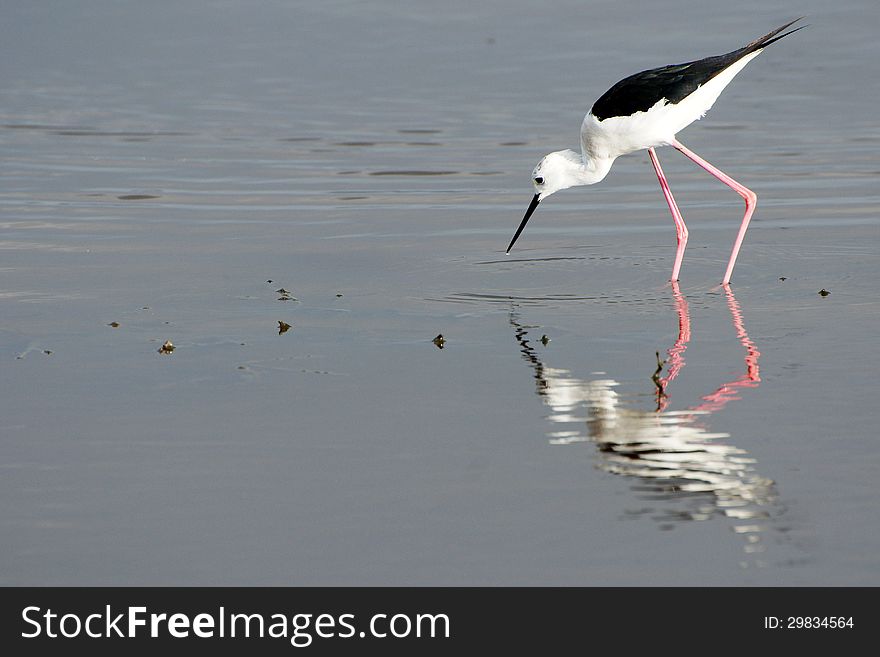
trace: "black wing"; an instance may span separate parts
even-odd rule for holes
[[[778,36],[780,32],[802,18],[798,18],[776,29],[743,47],[729,53],[681,64],[665,66],[640,72],[619,81],[600,97],[591,109],[591,113],[599,120],[617,116],[628,116],[640,111],[646,111],[663,98],[670,103],[678,103],[708,81],[743,57],[772,43],[804,27],[800,27]]]

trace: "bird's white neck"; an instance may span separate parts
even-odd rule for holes
[[[569,149],[551,153],[544,157],[535,168],[533,172],[539,199],[543,199],[560,190],[575,186],[592,185],[602,180],[610,170],[614,158],[594,157],[584,157],[579,153]]]
[[[581,159],[580,170],[578,174],[580,185],[589,185],[597,183],[604,179],[610,171],[615,158],[593,158],[587,157]]]

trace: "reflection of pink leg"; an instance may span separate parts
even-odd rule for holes
[[[722,283],[727,285],[730,281],[735,262],[741,246],[752,215],[755,209],[757,201],[757,195],[752,191],[739,183],[685,147],[678,140],[673,140],[672,145],[681,152],[708,172],[741,195],[745,201],[745,212],[731,255]]]
[[[680,291],[678,281],[672,281],[673,298],[679,321],[679,333],[674,345],[667,350],[668,360],[658,363],[658,374],[662,366],[668,366],[667,375],[661,379],[655,375],[654,380],[657,387],[657,413],[664,412],[668,404],[668,397],[666,393],[666,388],[677,376],[685,364],[683,354],[687,348],[691,335],[689,311],[687,301]]]
[[[673,280],[672,287],[674,300],[679,322],[679,335],[673,346],[666,351],[669,357],[667,375],[660,380],[664,387],[674,379],[685,364],[683,354],[687,348],[691,334],[689,312],[687,301],[681,293],[677,282]]]
[[[667,181],[653,147],[648,149],[648,152],[665,197],[676,227],[677,237],[677,247],[671,279],[673,282],[678,280],[681,265],[688,238],[688,230],[672,194]]]
[[[724,285],[725,294],[726,294],[728,307],[733,318],[734,325],[737,335],[741,343],[746,349],[747,353],[745,359],[747,370],[745,377],[741,377],[744,386],[755,387],[761,382],[759,371],[758,358],[760,357],[760,353],[754,343],[749,337],[744,326],[742,314],[738,303],[734,296],[732,291],[728,285]]]
[[[758,387],[761,381],[758,362],[760,354],[755,344],[749,337],[745,329],[741,310],[737,301],[728,285],[723,285],[727,300],[727,304],[732,316],[734,328],[741,343],[746,350],[745,360],[746,372],[733,381],[724,384],[710,394],[703,397],[704,402],[692,410],[714,412],[720,410],[730,401],[737,398],[738,391],[742,388],[753,388]]]

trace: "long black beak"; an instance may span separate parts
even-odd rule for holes
[[[529,219],[539,204],[540,198],[540,194],[535,194],[527,210],[506,251],[508,254],[525,227]]]

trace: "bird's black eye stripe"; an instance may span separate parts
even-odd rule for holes
[[[544,178],[540,176],[538,176],[534,178],[534,182],[539,185],[540,185],[544,183]]]

